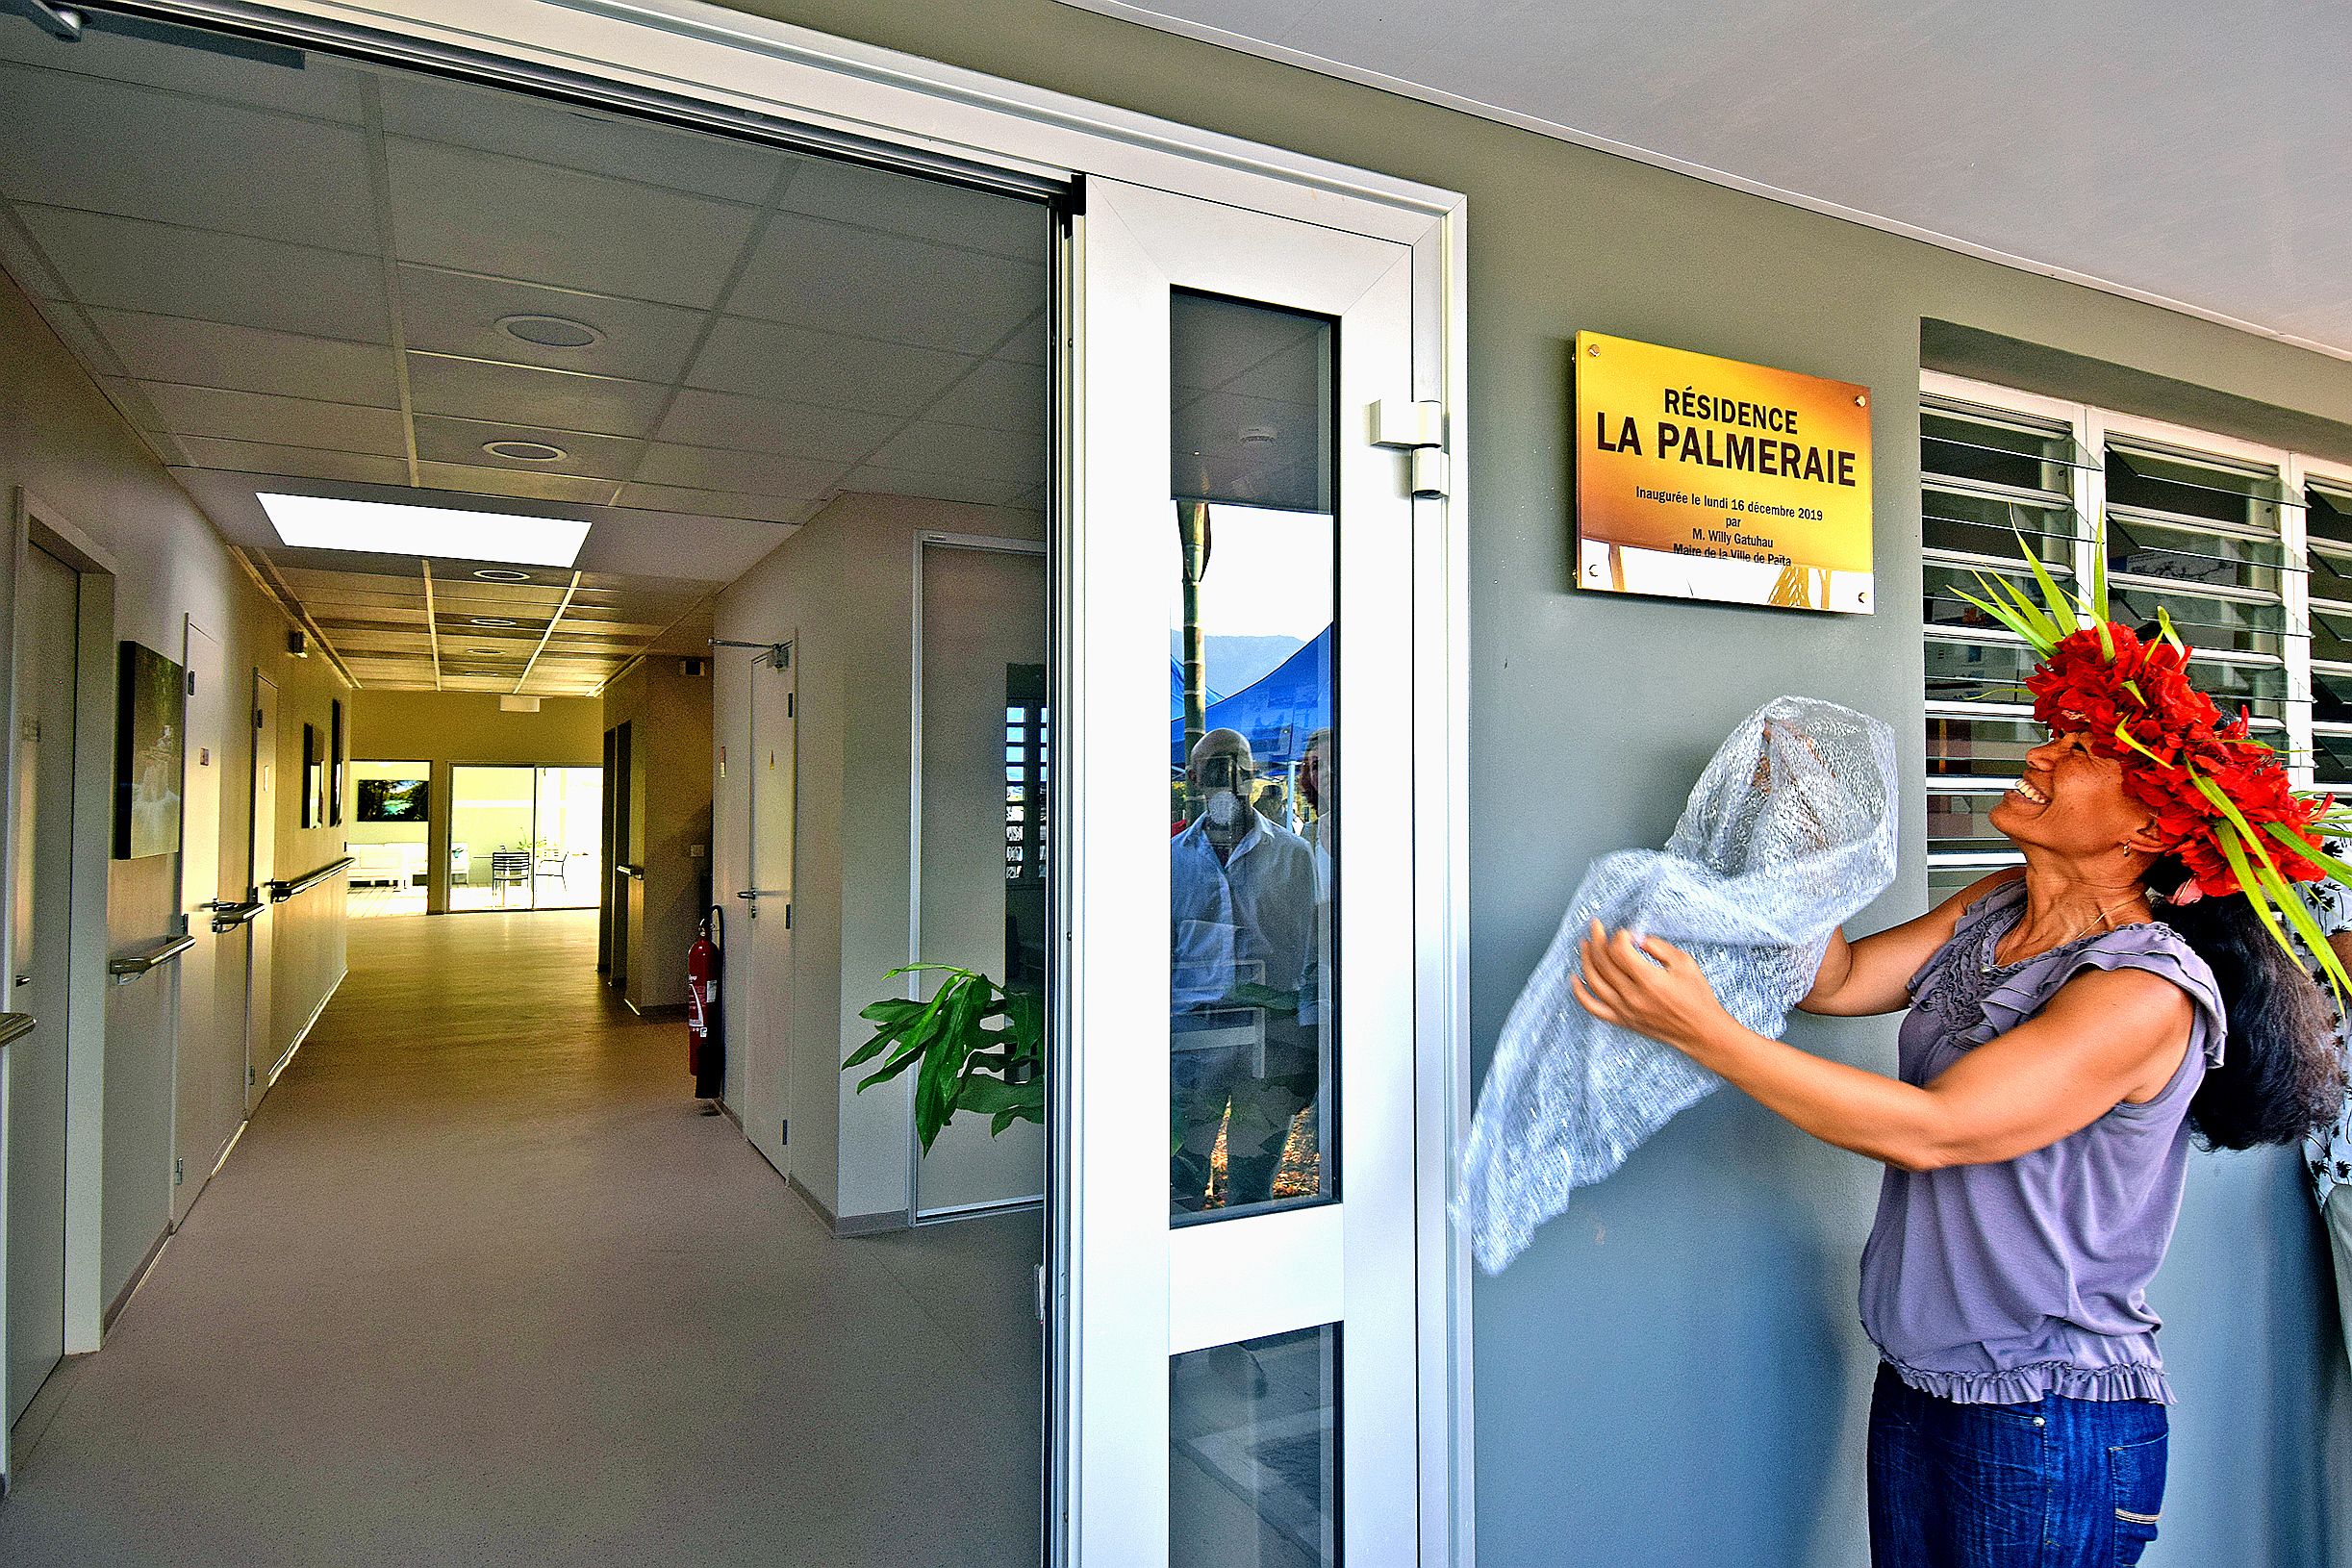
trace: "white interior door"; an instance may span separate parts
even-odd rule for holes
[[[1041,827],[1044,709],[1031,693],[1042,693],[1047,629],[1046,563],[1042,549],[929,543],[921,552],[918,909],[915,959],[974,969],[1006,985],[1040,985],[1047,953]],[[1021,1122],[993,1136],[987,1118],[966,1115],[951,1120],[929,1151],[917,1155],[914,1206],[919,1218],[939,1218],[1039,1199],[1045,1184],[1043,1128]],[[937,976],[924,975],[923,996],[936,993]]]
[[[32,1014],[38,1024],[0,1052],[6,1075],[6,1415],[12,1425],[65,1353],[68,946],[73,819],[79,580],[74,569],[34,545],[25,549],[17,601],[14,863],[17,869],[12,913],[13,968],[9,1009]]]
[[[253,680],[254,745],[250,798],[249,849],[253,884],[248,898],[268,901],[267,884],[275,875],[278,768],[277,746],[278,687],[256,670]],[[274,922],[273,909],[266,907],[248,923],[245,1027],[245,1103],[248,1114],[265,1093],[277,1064],[272,1046],[271,991]]]
[[[746,964],[745,1037],[727,1048],[743,1051],[743,1123],[747,1139],[782,1174],[790,1176],[788,1125],[791,1111],[792,944],[797,771],[797,672],[792,644],[780,655],[762,654],[750,666],[747,883],[730,919],[727,962]],[[832,1051],[832,1042],[811,1042],[809,1049]]]
[[[179,1028],[175,1057],[175,1151],[183,1174],[172,1194],[173,1223],[184,1218],[221,1151],[243,1118],[242,937],[214,934],[210,924],[213,902],[241,896],[220,884],[221,775],[231,710],[221,645],[189,618],[185,623],[184,659],[187,686],[183,791],[181,893],[186,928],[197,942],[180,960]]]
[[[1066,617],[1069,982],[1063,1229],[1057,1242],[1066,1303],[1061,1477],[1074,1560],[1125,1568],[1408,1564],[1417,1556],[1412,805],[1411,501],[1403,455],[1371,444],[1373,405],[1412,397],[1412,254],[1405,245],[1093,179],[1072,240],[1073,494]],[[1339,840],[1340,795],[1349,820],[1376,824]]]

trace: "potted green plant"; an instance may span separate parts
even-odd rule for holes
[[[1020,1121],[1044,1123],[1044,1030],[1042,995],[1031,988],[1001,988],[980,972],[944,964],[917,964],[892,970],[886,980],[926,972],[946,976],[930,999],[890,998],[871,1004],[858,1015],[875,1025],[875,1033],[844,1061],[845,1074],[884,1056],[879,1066],[855,1085],[858,1093],[914,1069],[915,1127],[922,1149],[927,1152],[940,1132],[959,1111],[988,1116],[992,1137]]]

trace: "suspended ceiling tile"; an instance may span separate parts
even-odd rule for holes
[[[1042,367],[1047,362],[1049,338],[1047,311],[1041,306],[1037,314],[1011,338],[994,350],[995,357]]]
[[[981,505],[1003,506],[1024,487],[1017,481],[888,469],[862,465],[848,475],[842,486],[847,492],[887,493]]]
[[[866,456],[898,426],[897,417],[815,404],[797,403],[684,388],[655,432],[660,440],[693,445],[731,447],[796,457],[851,462]]]
[[[664,384],[677,380],[692,356],[704,317],[698,311],[656,303],[405,266],[396,268],[405,341],[410,348],[477,359],[580,371]],[[552,347],[520,341],[498,328],[500,319],[522,315],[551,316],[587,325],[601,335],[600,341],[578,348]]]
[[[311,54],[300,69],[96,31],[70,44],[52,38],[31,26],[0,26],[0,58],[54,70],[167,89],[174,91],[357,124],[363,114],[358,74],[326,55]]]
[[[716,325],[686,381],[695,387],[801,402],[831,403],[865,412],[910,415],[975,362],[969,356],[728,316]]]
[[[130,374],[144,379],[384,407],[399,405],[393,354],[384,346],[282,333],[214,322],[113,310],[91,310],[91,319]]]
[[[955,474],[1033,484],[1042,479],[1045,462],[1044,443],[1040,438],[972,426],[922,420],[909,425],[873,455],[874,467]]]
[[[837,161],[811,159],[777,204],[791,211],[983,250],[1001,256],[1042,265],[1050,251],[1050,213],[1043,203],[965,189],[915,176]]]
[[[941,421],[1040,436],[1048,429],[1048,392],[1044,368],[993,358],[985,362],[924,412],[925,417]]]
[[[738,202],[762,203],[785,166],[804,160],[782,151],[488,88],[388,72],[380,80],[385,129],[392,135],[443,142]]]
[[[544,428],[521,423],[494,422],[419,415],[413,419],[419,460],[444,464],[463,464],[538,476],[566,476],[617,481],[627,477],[645,448],[643,443],[616,437]],[[563,457],[543,462],[488,451],[486,445],[503,443],[523,443],[561,449]],[[609,483],[592,496],[582,492],[581,498],[606,499],[612,491]],[[559,493],[532,491],[518,493],[554,494]]]
[[[623,486],[614,505],[624,508],[752,520],[770,523],[797,524],[807,519],[822,502],[818,501],[632,483]]]
[[[417,412],[484,420],[508,419],[547,428],[643,438],[667,405],[671,390],[660,385],[581,373],[413,352],[408,357],[413,405]]]
[[[138,86],[0,64],[0,190],[13,200],[121,215],[349,251],[379,251],[366,136],[360,129],[213,103]]]
[[[69,291],[29,235],[14,222],[4,206],[0,206],[0,267],[6,270],[20,289],[38,302],[68,298]]]
[[[22,207],[18,213],[83,303],[353,341],[390,342],[389,319],[383,296],[381,263],[377,259],[246,237],[175,228],[129,218],[49,208]]]
[[[1320,341],[1322,320],[1270,309],[1213,305],[1187,313],[1183,331],[1175,335],[1171,346],[1171,381],[1174,386],[1202,390],[1221,388],[1259,367]]]
[[[722,448],[654,443],[648,446],[635,476],[640,483],[711,491],[730,491],[776,497],[805,499],[824,494],[837,485],[848,465],[842,463],[827,463]]]
[[[713,303],[752,230],[755,215],[751,208],[433,143],[394,138],[387,139],[395,248],[401,260],[676,305],[703,307]]]
[[[390,457],[404,457],[407,450],[404,425],[397,408],[374,408],[206,387],[142,381],[140,388],[168,431],[183,435],[203,436]]]
[[[729,314],[969,353],[985,353],[1038,311],[1047,298],[1048,281],[1043,266],[819,219],[786,215],[771,221],[726,302]]]
[[[362,654],[381,654],[430,655],[433,640],[423,632],[410,633],[381,630],[320,620],[319,623],[339,652],[348,658]]]
[[[611,480],[544,472],[527,472],[486,466],[419,461],[418,473],[425,484],[439,490],[506,497],[594,504],[602,504],[616,488]]]
[[[382,484],[402,484],[408,479],[405,460],[374,455],[331,452],[212,438],[182,437],[178,443],[197,467],[265,477],[273,475]]]

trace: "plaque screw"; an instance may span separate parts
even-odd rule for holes
[[[1598,343],[1588,344],[1587,351],[1588,357],[1598,357],[1600,350]]]
[[[1866,394],[1858,394],[1855,400],[1856,407],[1867,407]]]

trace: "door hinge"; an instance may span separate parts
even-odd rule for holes
[[[249,1088],[253,1086],[258,1082],[256,1070],[248,1064],[246,1075],[246,1083]]]
[[[174,1188],[184,1183],[184,1160],[176,1158],[173,1163],[174,1167],[173,1182]]]
[[[187,693],[191,695],[195,694],[197,681],[196,672],[191,670],[186,672],[186,685]]]
[[[263,727],[265,723],[265,715],[263,710],[257,707],[253,712],[253,721],[254,726],[257,730]]]
[[[1048,1322],[1047,1272],[1043,1264],[1034,1267],[1036,1320],[1041,1326]]]
[[[779,1122],[779,1145],[789,1144],[789,1120]]]
[[[38,743],[41,737],[40,721],[37,719],[25,721],[21,730],[21,738],[28,742]]]
[[[1415,496],[1445,497],[1450,492],[1450,459],[1445,447],[1446,416],[1442,402],[1383,400],[1375,404],[1372,411],[1373,443],[1408,452],[1409,492]]]
[[[787,718],[797,718],[797,692],[787,694]]]

